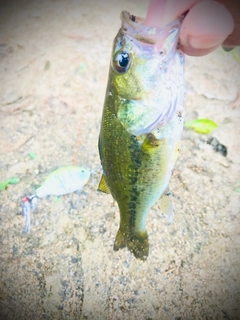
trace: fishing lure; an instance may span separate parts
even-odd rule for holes
[[[81,190],[88,181],[90,176],[91,172],[90,170],[82,167],[74,166],[66,166],[58,169],[49,174],[49,175],[40,187],[36,189],[35,194],[30,196],[26,196],[23,201],[22,208],[22,215],[25,219],[25,225],[24,232],[27,233],[30,231],[30,211],[36,209],[38,201],[38,198],[42,198],[46,196],[51,195],[59,196],[71,193],[75,191]]]

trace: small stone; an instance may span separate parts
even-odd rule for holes
[[[15,202],[11,202],[9,205],[11,209],[15,209],[16,207],[16,203]]]
[[[116,309],[114,310],[118,309],[119,305],[119,301],[118,300],[114,300],[113,303],[113,309]]]
[[[215,160],[223,166],[227,168],[231,167],[230,166],[229,162],[224,158],[221,159],[217,159]]]

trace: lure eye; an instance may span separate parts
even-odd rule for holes
[[[122,52],[118,52],[115,56],[113,62],[113,68],[119,73],[125,73],[128,69],[130,65],[131,61],[130,56],[127,52],[123,51]]]

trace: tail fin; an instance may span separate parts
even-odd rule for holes
[[[129,233],[123,232],[120,228],[117,233],[116,238],[114,244],[114,250],[116,251],[125,247],[126,247],[132,252],[135,257],[142,260],[146,260],[148,256],[149,251],[149,247],[148,236],[147,232],[139,232]]]

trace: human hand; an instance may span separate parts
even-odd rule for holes
[[[221,45],[224,47],[233,48],[236,46],[240,46],[240,2],[237,0],[216,0],[218,1],[208,0],[150,0],[149,6],[145,22],[145,25],[152,26],[163,26],[172,21],[182,14],[189,11],[184,19],[181,27],[179,40],[181,50],[188,55],[197,56],[205,55],[211,52]]]

